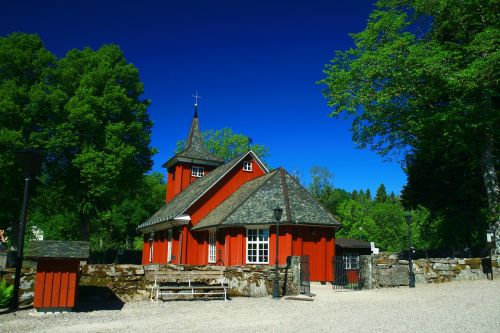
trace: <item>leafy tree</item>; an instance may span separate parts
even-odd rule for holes
[[[329,104],[333,109],[331,116],[349,115],[353,117],[353,139],[362,148],[368,147],[382,155],[418,154],[419,149],[432,147],[441,152],[447,151],[470,156],[481,171],[485,192],[489,203],[491,220],[496,223],[497,237],[500,232],[499,208],[500,192],[496,170],[498,163],[495,146],[499,138],[499,92],[498,88],[500,49],[499,9],[497,1],[423,0],[387,0],[377,2],[377,8],[370,16],[365,30],[353,36],[355,47],[344,52],[337,52],[335,57],[325,70],[326,78],[320,81],[327,86],[324,92]]]
[[[250,150],[252,150],[257,156],[263,160],[269,156],[269,149],[263,145],[253,144],[251,139],[247,136],[238,133],[234,133],[231,128],[225,128],[218,130],[207,130],[202,132],[203,144],[210,152],[226,161],[228,161]],[[181,152],[185,145],[185,140],[178,140],[175,153]]]
[[[23,190],[23,178],[20,171],[15,163],[15,152],[29,145],[35,146],[34,141],[39,131],[40,121],[45,110],[35,108],[32,101],[44,91],[44,84],[51,66],[53,66],[56,60],[54,56],[44,48],[42,42],[37,36],[14,33],[6,37],[0,37],[0,189],[0,229],[6,229],[17,225],[20,213]]]
[[[134,248],[134,240],[137,236],[136,227],[144,221],[165,202],[165,184],[163,174],[155,172],[142,178],[142,181],[131,196],[127,197],[99,215],[95,228],[99,237],[93,237],[94,249],[98,246],[105,249],[108,248]],[[103,246],[101,247],[101,238],[102,242]]]
[[[0,121],[2,128],[0,133],[2,190],[5,184],[7,194],[13,193],[16,186],[5,175],[16,167],[12,164],[14,151],[21,147],[30,146],[43,150],[46,156],[44,169],[41,178],[43,185],[37,187],[38,196],[30,216],[31,223],[45,227],[44,231],[57,238],[76,239],[90,239],[91,234],[99,229],[112,209],[134,194],[143,181],[143,175],[152,165],[151,155],[155,152],[149,145],[152,125],[147,112],[149,101],[141,99],[144,88],[140,80],[137,68],[127,62],[120,49],[113,45],[106,45],[95,51],[89,48],[69,51],[66,56],[58,60],[44,48],[39,37],[25,34],[13,34],[0,40]],[[18,214],[18,207],[12,206],[8,217]],[[4,150],[4,146],[13,147]],[[15,177],[15,173],[7,176]]]
[[[338,231],[337,236],[340,237],[350,238],[367,241],[374,241],[374,236],[376,233],[376,225],[360,202],[351,199],[340,203],[338,210],[338,215],[343,226],[343,228]]]
[[[333,174],[326,168],[318,166],[314,166],[310,168],[310,173],[311,181],[309,187],[309,192],[313,194],[316,198],[320,198],[324,192],[328,190],[333,188],[332,183]]]
[[[462,154],[456,154],[452,152],[438,152],[434,149],[423,149],[418,152],[418,157],[409,161],[407,170],[408,178],[408,183],[403,190],[403,199],[412,206],[422,205],[430,209],[432,218],[440,221],[440,225],[435,225],[435,230],[440,236],[441,240],[438,245],[448,247],[456,245],[480,246],[484,245],[484,231],[487,227],[486,209],[487,205],[482,182],[480,169],[472,157]]]

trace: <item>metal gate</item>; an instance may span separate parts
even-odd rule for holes
[[[302,256],[300,260],[300,293],[303,294],[310,295],[310,279],[309,260],[309,256]]]
[[[359,258],[359,254],[346,254],[339,256],[332,256],[333,276],[332,283],[333,289],[340,290],[359,290],[361,286],[361,271]]]

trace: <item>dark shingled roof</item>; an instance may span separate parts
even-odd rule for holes
[[[90,243],[86,241],[62,241],[44,240],[42,241],[33,241],[28,244],[25,257],[33,259],[42,258],[55,258],[64,259],[69,258],[82,260],[89,258],[90,247]]]
[[[337,238],[335,241],[337,246],[344,248],[371,248],[371,246],[370,242],[369,242],[353,239]]]
[[[206,165],[218,166],[224,163],[224,160],[216,156],[211,153],[203,146],[202,142],[202,138],[199,127],[199,122],[197,113],[196,109],[195,112],[188,137],[186,141],[184,150],[183,150],[166,162],[163,166],[164,167],[168,168],[178,162],[184,162],[195,163],[199,164]]]
[[[257,155],[250,151],[249,152],[238,157],[220,166],[209,173],[193,182],[181,192],[175,196],[172,200],[157,211],[143,223],[139,225],[137,229],[139,230],[164,222],[174,219],[178,215],[182,214],[193,204],[207,191],[214,185],[237,164],[250,154],[258,161]]]
[[[241,187],[229,198],[218,206],[198,223],[193,229],[204,229],[212,227],[228,227],[242,225],[264,225],[274,223],[273,210],[277,205],[283,208],[282,224],[302,224],[307,225],[340,226],[340,224],[327,209],[320,204],[289,174],[281,168],[247,183]]]

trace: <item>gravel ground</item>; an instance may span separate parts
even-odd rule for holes
[[[197,332],[227,331],[236,332],[330,332],[334,331],[387,332],[500,332],[500,280],[493,281],[468,281],[443,284],[419,285],[413,290],[406,287],[358,291],[333,291],[330,285],[313,284],[310,291],[317,295],[310,301],[264,298],[235,298],[229,301],[173,301],[154,304],[147,302],[126,303],[121,310],[105,310],[85,312],[59,313],[41,314],[32,309],[0,314],[0,332],[62,332],[168,332],[188,331]]]

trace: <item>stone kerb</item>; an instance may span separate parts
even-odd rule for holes
[[[413,271],[414,271],[417,283],[438,283],[455,281],[488,279],[483,270],[483,260],[488,260],[490,259],[472,258],[430,258],[428,259],[417,259],[412,262]],[[361,280],[363,288],[367,289],[385,287],[391,287],[404,286],[408,285],[408,273],[409,269],[407,260],[399,260],[397,254],[389,253],[379,253],[381,254],[368,256],[361,256],[362,275]],[[492,263],[494,275],[496,276],[500,275],[500,270],[497,257],[493,257]]]

